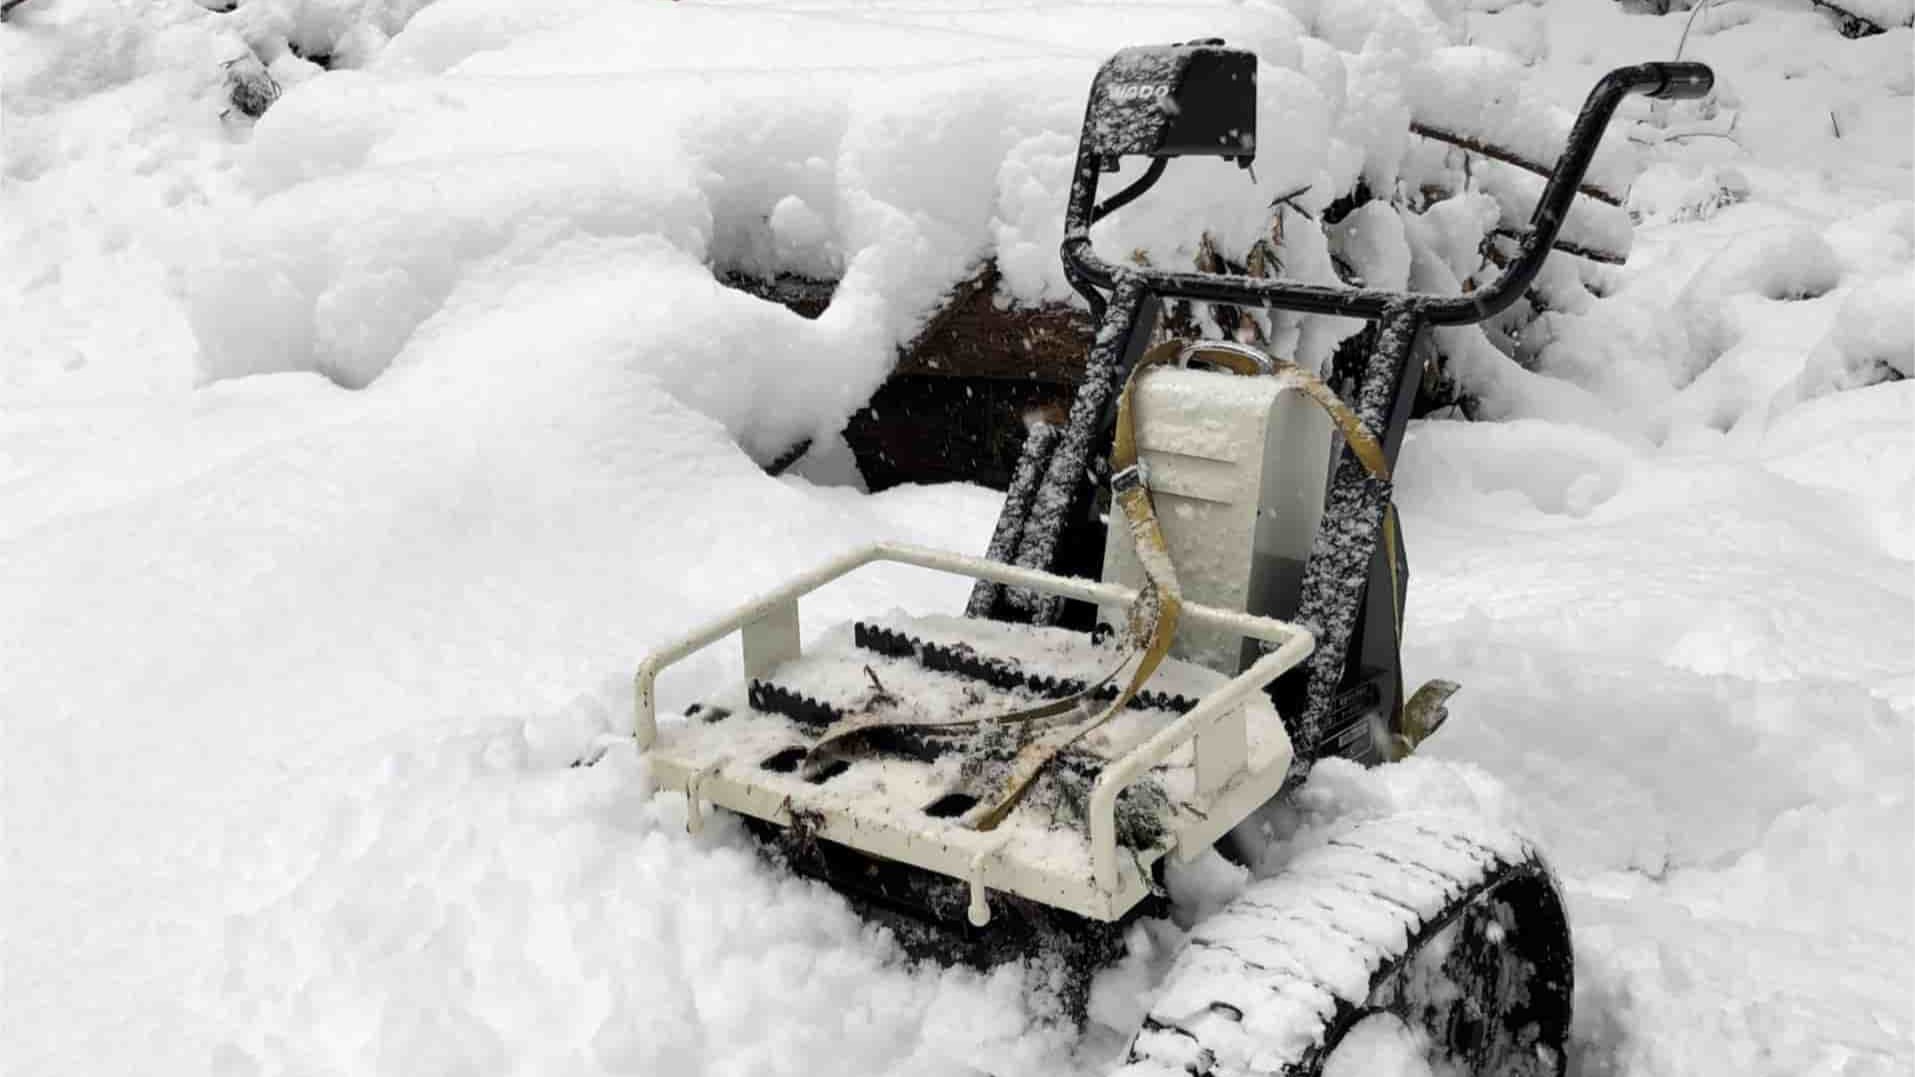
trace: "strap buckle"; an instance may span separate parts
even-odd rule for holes
[[[1113,473],[1110,478],[1110,485],[1114,494],[1123,494],[1134,488],[1147,486],[1148,475],[1141,460]]]

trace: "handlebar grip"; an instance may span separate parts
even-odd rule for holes
[[[1704,97],[1712,90],[1714,83],[1713,71],[1708,65],[1698,62],[1655,62],[1647,65],[1660,77],[1660,87],[1649,92],[1648,96],[1661,99],[1692,99]]]

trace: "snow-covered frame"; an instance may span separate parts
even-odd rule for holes
[[[798,599],[873,562],[901,563],[1105,605],[1127,607],[1137,598],[1134,590],[916,546],[880,543],[849,553],[717,618],[647,656],[635,674],[636,740],[649,755],[656,786],[686,793],[688,828],[700,829],[704,802],[787,827],[802,812],[819,838],[963,881],[970,889],[969,916],[980,927],[990,919],[986,890],[1001,890],[1097,920],[1118,920],[1151,893],[1148,866],[1169,851],[1185,861],[1208,850],[1221,836],[1277,794],[1289,776],[1294,757],[1280,728],[1266,733],[1283,746],[1252,769],[1247,762],[1244,702],[1308,656],[1316,642],[1309,630],[1282,621],[1193,603],[1184,604],[1181,617],[1197,626],[1228,631],[1273,645],[1250,667],[1201,699],[1196,706],[1101,769],[1087,807],[1091,871],[1088,878],[1064,869],[1000,833],[968,830],[952,820],[920,816],[907,825],[892,816],[868,815],[829,797],[805,804],[783,789],[769,790],[752,778],[761,772],[755,763],[725,769],[676,757],[670,736],[661,739],[656,721],[655,684],[662,670],[734,634],[740,635],[747,678],[760,676],[800,654]],[[1166,846],[1119,857],[1115,818],[1117,796],[1187,742],[1193,741],[1202,811],[1165,820],[1173,839]]]
[[[1393,467],[1415,400],[1416,380],[1408,376],[1414,342],[1425,326],[1463,326],[1494,317],[1521,297],[1543,267],[1617,106],[1631,93],[1672,100],[1702,97],[1714,86],[1711,69],[1696,62],[1646,63],[1611,70],[1591,88],[1535,209],[1518,256],[1489,287],[1461,296],[1390,292],[1225,274],[1168,271],[1106,262],[1091,245],[1090,229],[1100,218],[1137,197],[1161,172],[1165,157],[1157,157],[1143,179],[1100,206],[1096,200],[1098,181],[1111,156],[1103,150],[1110,88],[1133,80],[1132,69],[1153,50],[1126,50],[1100,69],[1087,105],[1061,251],[1067,276],[1086,300],[1099,328],[1062,437],[1030,440],[1018,474],[1045,476],[1024,502],[1009,497],[993,537],[988,556],[1034,569],[1057,568],[1067,521],[1088,493],[1086,479],[1117,388],[1141,353],[1163,299],[1181,299],[1357,318],[1379,324],[1378,340],[1361,373],[1353,406],[1367,428],[1377,433]],[[1389,669],[1396,668],[1395,639],[1382,637],[1392,599],[1371,581],[1390,579],[1389,554],[1379,540],[1391,494],[1391,480],[1371,474],[1347,451],[1337,463],[1316,540],[1305,570],[1298,619],[1318,631],[1321,644],[1311,656],[1305,704],[1292,718],[1292,740],[1305,764],[1316,758],[1341,691],[1351,641],[1361,633],[1365,655],[1380,654]],[[1028,615],[1038,623],[1057,623],[1063,604],[981,584],[968,609],[975,615]],[[1163,47],[1152,69],[1176,67],[1177,58],[1225,48],[1220,41]],[[1389,689],[1382,703],[1386,714],[1399,704]],[[1047,462],[1031,458],[1032,452],[1048,452]]]

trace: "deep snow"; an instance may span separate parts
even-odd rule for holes
[[[1265,52],[1263,192],[1390,167],[1405,118],[1381,89],[1436,47],[1487,43],[1517,58],[1537,99],[1572,106],[1605,67],[1672,53],[1690,15],[1642,16],[1608,3],[720,3],[254,0],[225,20],[185,3],[29,0],[0,29],[0,250],[0,721],[5,871],[0,1056],[17,1073],[1041,1073],[1100,1069],[1177,943],[1177,924],[1153,925],[1101,987],[1085,1039],[1033,1022],[1045,1002],[1016,975],[912,968],[827,892],[766,867],[731,827],[685,837],[682,800],[648,798],[643,765],[625,744],[630,670],[648,646],[848,546],[879,536],[982,551],[996,498],[972,486],[862,493],[756,467],[799,436],[827,431],[882,376],[889,354],[981,252],[997,250],[1014,297],[1063,297],[1054,251],[1069,151],[1090,70],[1115,45],[1220,33]],[[1502,394],[1493,423],[1425,422],[1411,431],[1399,478],[1412,570],[1407,673],[1463,681],[1449,724],[1419,760],[1371,773],[1329,765],[1270,822],[1302,844],[1321,820],[1408,804],[1476,809],[1531,829],[1565,877],[1578,948],[1577,1074],[1904,1074],[1915,1060],[1915,823],[1915,393],[1908,382],[1847,389],[1915,359],[1910,31],[1847,41],[1804,0],[1725,0],[1696,15],[1683,54],[1717,65],[1713,103],[1631,111],[1610,133],[1635,160],[1631,263],[1597,275],[1607,297],[1546,316],[1520,344],[1528,368],[1476,355]],[[1112,224],[1111,246],[1188,244],[1201,223],[1263,204],[1224,169],[1195,170]],[[844,274],[834,307],[815,323],[714,284],[707,264]],[[965,589],[930,576],[861,576],[824,594],[811,626],[894,606],[954,613]],[[225,60],[287,38],[342,69],[266,54],[287,92],[257,125],[222,116]],[[1243,883],[1219,862],[1175,879],[1184,925]],[[667,705],[714,689],[737,671],[713,661],[666,681]]]

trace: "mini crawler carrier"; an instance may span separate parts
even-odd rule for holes
[[[1491,286],[1464,297],[1403,294],[1108,264],[1091,246],[1090,226],[1147,191],[1174,157],[1221,156],[1247,167],[1256,155],[1256,57],[1215,40],[1121,51],[1101,68],[1091,90],[1068,208],[1062,261],[1099,327],[1067,425],[1032,430],[986,558],[880,543],[827,564],[646,659],[637,676],[637,734],[660,788],[684,792],[693,830],[713,807],[741,815],[798,870],[827,880],[921,955],[980,961],[1039,952],[1081,975],[1120,954],[1124,926],[1161,910],[1161,865],[1201,855],[1329,755],[1374,762],[1400,757],[1442,722],[1449,684],[1404,693],[1398,660],[1406,568],[1389,482],[1415,392],[1411,347],[1422,329],[1490,318],[1521,294],[1540,269],[1607,122],[1624,95],[1701,96],[1713,80],[1702,64],[1645,64],[1610,72],[1589,95],[1515,260]],[[1125,1074],[1316,1074],[1359,1019],[1385,1010],[1428,1032],[1433,1051],[1477,1074],[1562,1074],[1573,975],[1567,924],[1551,874],[1523,838],[1479,821],[1413,814],[1355,823],[1195,926],[1127,1053]],[[1342,397],[1310,373],[1249,347],[1217,341],[1149,343],[1167,298],[1338,315],[1375,322],[1374,348]],[[849,572],[883,561],[976,579],[967,615],[869,617],[801,646],[799,599]],[[660,727],[653,708],[660,670],[735,633],[742,641],[745,681]],[[1150,159],[1140,180],[1098,205],[1097,180],[1133,155]]]

